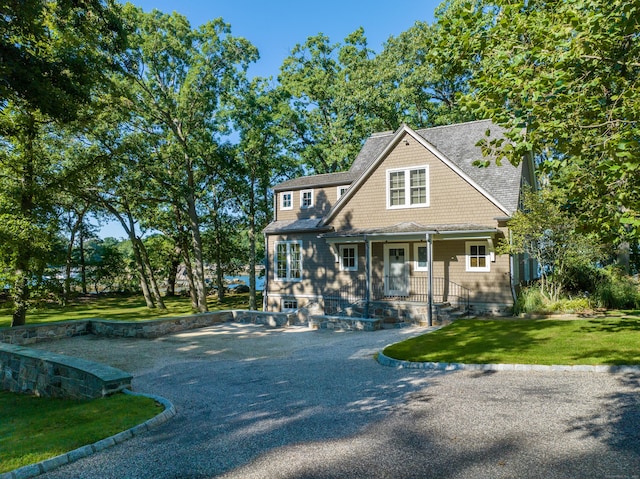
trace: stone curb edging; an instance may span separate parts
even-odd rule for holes
[[[134,392],[124,389],[124,393],[130,395],[148,397],[158,402],[164,406],[164,411],[143,423],[121,432],[115,435],[49,459],[4,473],[0,474],[0,479],[29,479],[50,471],[61,466],[78,460],[130,439],[164,423],[176,415],[176,410],[173,404],[168,400],[162,397],[154,395]]]
[[[426,362],[413,362],[395,359],[388,357],[381,352],[376,355],[378,363],[385,366],[408,369],[419,369],[443,371],[456,371],[460,370],[475,371],[531,371],[574,372],[617,373],[640,373],[640,366],[592,365],[546,365],[524,364],[476,364],[454,363]]]

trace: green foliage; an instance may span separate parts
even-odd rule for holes
[[[635,309],[640,308],[640,287],[637,281],[623,273],[619,268],[613,267],[609,267],[601,270],[601,276],[594,293],[594,299],[600,307],[611,309]]]
[[[105,398],[87,401],[56,399],[30,396],[2,391],[0,395],[0,408],[4,417],[0,424],[0,474],[56,456],[95,442],[137,425],[162,412],[162,407],[152,399],[144,397],[119,394]]]
[[[490,145],[517,164],[525,153],[532,152],[542,162],[541,168],[551,182],[567,191],[582,226],[609,240],[638,237],[640,233],[640,146],[638,130],[640,89],[637,79],[640,74],[640,4],[624,0],[589,0],[578,2],[556,1],[462,0],[446,4],[462,12],[465,26],[460,29],[459,39],[482,26],[482,35],[467,37],[464,44],[477,46],[478,62],[470,79],[470,91],[463,102],[478,115],[488,117],[508,129],[508,143]],[[491,21],[478,20],[482,13],[489,14]]]
[[[553,300],[541,291],[540,285],[536,284],[522,289],[518,295],[516,302],[513,309],[514,315],[527,314],[550,314],[557,313],[570,314],[583,313],[591,311],[593,306],[589,296],[582,295],[577,297],[563,297]]]
[[[563,292],[569,291],[576,281],[576,271],[591,267],[601,256],[599,246],[593,237],[580,232],[578,221],[571,211],[570,205],[563,190],[552,188],[547,188],[537,191],[525,191],[522,200],[522,210],[517,211],[508,223],[510,230],[510,238],[502,240],[497,247],[499,252],[510,254],[525,254],[534,259],[540,267],[540,292],[552,300],[558,300]]]
[[[30,109],[38,110],[47,115],[65,120],[73,119],[80,108],[88,104],[94,87],[104,79],[104,75],[115,67],[117,54],[126,46],[126,29],[120,16],[120,4],[111,0],[86,0],[81,2],[70,0],[8,0],[0,3],[0,25],[3,33],[0,37],[0,48],[2,55],[0,66],[0,101],[15,100],[27,102]]]

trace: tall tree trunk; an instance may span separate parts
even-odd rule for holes
[[[201,312],[208,312],[206,296],[206,290],[202,242],[200,231],[199,219],[196,208],[196,202],[194,194],[195,187],[193,171],[189,166],[187,179],[189,188],[187,200],[189,223],[192,241],[194,260],[193,267],[194,278],[197,300],[197,309]]]
[[[82,292],[85,296],[87,293],[86,266],[85,252],[84,247],[84,233],[81,229],[79,239],[80,269],[81,267],[81,284]]]
[[[76,235],[80,230],[84,220],[84,216],[87,210],[86,206],[81,212],[78,212],[78,217],[70,229],[70,238],[66,253],[64,287],[64,304],[66,305],[70,299],[71,291],[71,279],[72,259],[73,247],[75,243],[75,239]]]
[[[15,279],[12,293],[14,304],[11,327],[24,325],[26,321],[26,314],[30,292],[29,286],[30,266],[32,251],[29,243],[22,243],[17,248],[17,253],[15,263]],[[22,172],[20,198],[20,211],[23,219],[29,219],[33,216],[34,202],[34,163],[35,159],[34,146],[36,135],[35,117],[28,115],[25,127],[25,135],[24,166]]]
[[[122,215],[113,205],[103,201],[103,205],[116,217],[127,234],[131,242],[140,284],[147,307],[154,310],[156,306],[151,294],[143,260],[137,243],[138,241],[135,230],[135,222],[133,217],[127,209],[126,213],[127,217],[126,221]]]
[[[158,309],[165,310],[167,309],[164,303],[153,272],[146,249],[143,242],[138,238],[136,238],[143,263],[148,274],[149,281],[152,292]]]
[[[169,268],[167,280],[166,296],[172,297],[175,296],[175,287],[178,269],[180,264],[181,249],[177,245],[175,252],[175,257],[171,261]]]
[[[195,289],[195,285],[192,265],[190,255],[187,247],[184,247],[182,250],[185,266],[187,276],[187,280],[189,285],[189,292],[191,300],[191,304],[192,310],[197,311],[198,309],[198,300],[197,295]]]
[[[256,223],[255,219],[256,211],[255,179],[252,178],[251,186],[249,210],[249,229],[248,233],[249,241],[249,287],[250,291],[249,302],[249,310],[257,310],[256,293],[256,237],[255,233]]]

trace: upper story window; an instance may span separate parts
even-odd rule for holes
[[[293,194],[290,190],[286,192],[282,192],[280,197],[281,201],[281,210],[289,210],[293,209]]]
[[[337,189],[337,199],[340,199],[346,192],[349,187],[350,186],[338,186]]]
[[[350,246],[340,245],[340,271],[358,271],[357,250],[357,246]]]
[[[313,190],[304,190],[300,192],[300,200],[301,208],[309,208],[313,207]]]
[[[275,280],[282,280],[299,281],[302,276],[302,241],[282,241],[275,243],[275,252],[274,256],[275,270]]]
[[[490,254],[487,242],[466,242],[466,271],[473,272],[490,272]]]
[[[401,169],[387,170],[387,208],[399,208],[422,207],[429,206],[428,165]]]

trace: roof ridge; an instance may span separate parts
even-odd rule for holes
[[[482,119],[480,120],[473,120],[465,122],[449,124],[423,128],[416,130],[417,132],[428,131],[447,128],[455,127],[465,125],[469,125],[474,123],[493,122],[491,119]],[[497,127],[499,125],[494,123]]]

